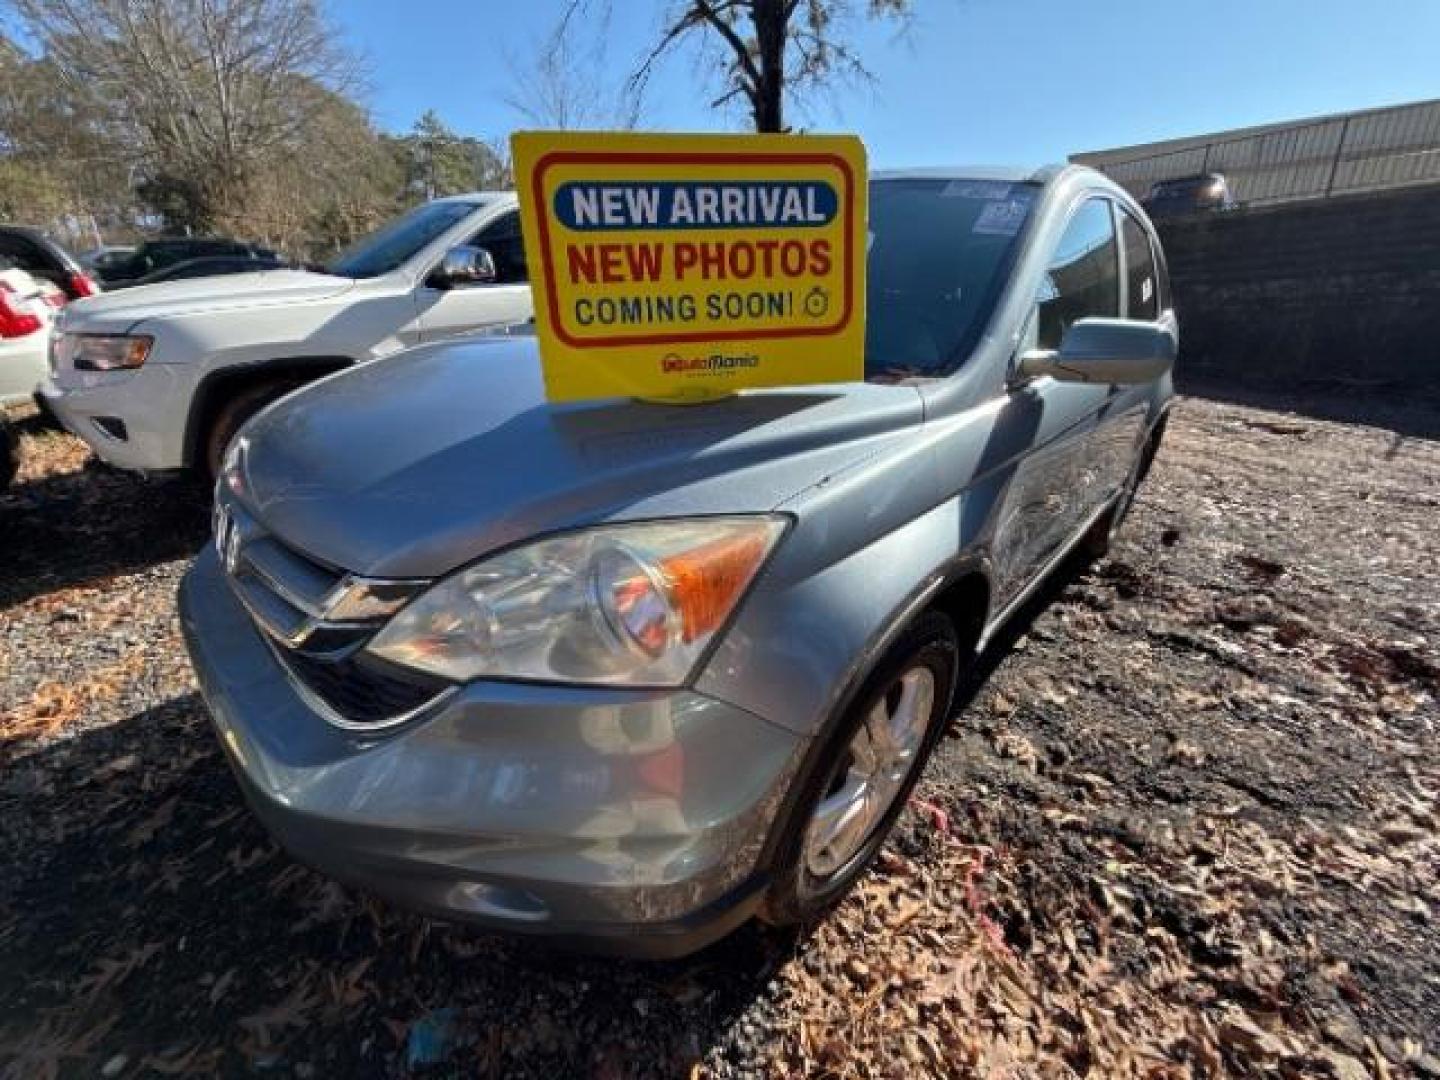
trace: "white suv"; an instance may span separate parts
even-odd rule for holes
[[[511,192],[452,196],[424,204],[356,244],[321,271],[272,270],[145,286],[92,298],[66,307],[56,325],[43,397],[63,423],[112,465],[145,471],[202,470],[213,473],[233,433],[247,418],[278,397],[321,376],[428,341],[529,320],[533,312],[520,231],[517,199]]]

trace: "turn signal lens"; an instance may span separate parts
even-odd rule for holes
[[[682,619],[682,636],[685,641],[693,641],[711,634],[724,623],[739,596],[753,577],[768,549],[765,537],[754,532],[720,538],[663,560],[661,566]]]

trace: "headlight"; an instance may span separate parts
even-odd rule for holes
[[[98,335],[65,332],[56,335],[51,347],[58,357],[68,352],[75,370],[102,371],[139,368],[144,364],[153,344],[153,338],[145,335]]]
[[[533,542],[485,560],[437,584],[398,613],[368,646],[372,653],[394,663],[460,681],[485,678],[639,686],[681,685],[736,607],[786,527],[781,517],[717,517],[598,527]]]

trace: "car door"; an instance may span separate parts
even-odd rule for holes
[[[532,317],[533,310],[518,210],[509,210],[481,227],[466,243],[489,250],[498,272],[494,282],[440,289],[422,282],[416,295],[421,341],[433,341],[465,333],[480,328],[527,321]]]
[[[1106,421],[1113,394],[1111,386],[1063,382],[1046,376],[1022,381],[1011,380],[1007,412],[1033,417],[1034,433],[1030,451],[1021,459],[1004,497],[993,544],[996,594],[1000,607],[1015,597],[1106,503],[1115,490],[1112,464],[1108,459]],[[1026,334],[1017,355],[1032,348],[1057,350],[1066,328],[1083,317],[1119,317],[1121,297],[1121,264],[1111,200],[1094,194],[1075,206],[1047,266]]]
[[[1129,209],[1116,204],[1114,208],[1118,231],[1122,269],[1121,317],[1136,321],[1173,326],[1174,316],[1165,300],[1168,294],[1155,244],[1150,232]],[[1096,442],[1097,469],[1107,491],[1117,490],[1127,478],[1138,454],[1141,434],[1149,408],[1151,388],[1148,384],[1133,386],[1112,386],[1106,404],[1101,413]]]

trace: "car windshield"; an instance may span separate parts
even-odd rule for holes
[[[865,369],[867,381],[886,382],[947,375],[963,363],[981,334],[1012,264],[1018,239],[1039,194],[1038,185],[990,180],[917,178],[877,180],[870,186]]]
[[[420,206],[352,245],[325,267],[328,273],[351,278],[368,278],[391,272],[453,226],[479,208],[480,203],[464,201],[431,202]]]

